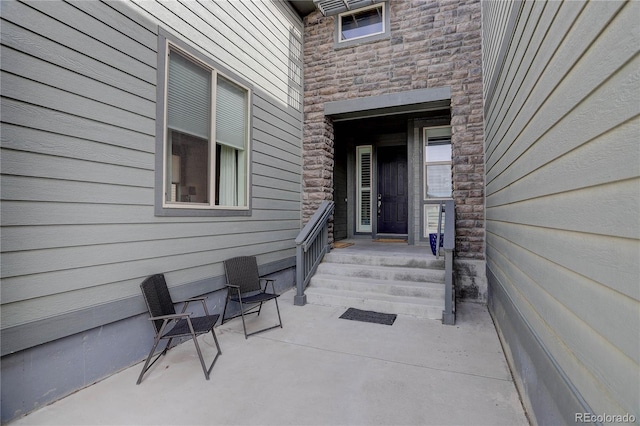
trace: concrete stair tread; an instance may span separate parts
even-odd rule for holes
[[[394,286],[410,288],[417,288],[435,290],[445,290],[444,282],[426,281],[416,281],[396,280],[378,279],[365,277],[351,276],[346,277],[338,274],[317,273],[312,277],[310,286],[312,286],[319,281],[334,281],[340,283],[348,282],[357,284],[370,285],[375,291],[375,287],[382,286]]]
[[[312,304],[348,308],[350,307],[365,310],[394,314],[413,316],[414,317],[441,320],[445,301],[411,297],[403,297],[375,294],[370,294],[364,295],[360,292],[341,291],[328,289],[316,288],[308,288],[306,292],[307,296],[307,302]]]
[[[337,296],[346,299],[360,299],[384,301],[399,304],[444,308],[444,300],[436,300],[428,298],[389,295],[380,293],[363,295],[361,292],[345,290],[341,290],[313,287],[308,287],[305,292],[306,296],[321,295],[326,295]],[[309,303],[313,303],[311,300]]]
[[[400,266],[418,268],[444,269],[444,258],[436,259],[432,256],[420,256],[413,254],[383,254],[373,251],[358,251],[357,253],[341,252],[336,252],[335,250],[325,255],[325,262],[345,264],[354,263],[362,265],[381,266]]]
[[[445,276],[445,271],[438,269],[426,269],[403,267],[348,264],[328,262],[323,262],[318,266],[317,273],[320,274],[379,279],[386,279],[398,281],[437,282],[444,282]]]

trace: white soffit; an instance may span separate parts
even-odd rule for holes
[[[324,16],[333,16],[347,11],[354,10],[375,4],[384,2],[388,0],[312,0],[316,6]]]

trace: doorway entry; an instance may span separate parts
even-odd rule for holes
[[[377,234],[408,235],[408,189],[407,150],[407,146],[391,146],[377,148],[378,183],[377,188]]]

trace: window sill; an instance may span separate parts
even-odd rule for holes
[[[366,44],[372,43],[383,40],[390,40],[392,36],[388,33],[382,33],[380,34],[349,40],[346,40],[342,42],[334,41],[334,50],[339,50]]]
[[[155,212],[155,217],[230,217],[234,216],[241,217],[252,216],[251,208],[238,208],[234,209],[221,207],[222,208],[194,208],[184,207],[176,208],[156,207]]]

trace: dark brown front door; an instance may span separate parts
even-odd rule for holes
[[[378,177],[378,193],[377,198],[378,211],[377,234],[407,234],[408,228],[408,199],[407,176],[407,150],[406,146],[395,146],[393,147],[380,147],[377,151]]]

